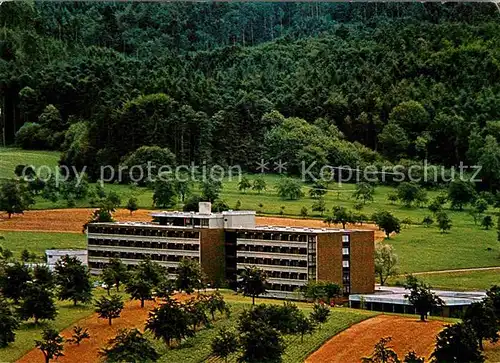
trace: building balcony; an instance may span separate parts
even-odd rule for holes
[[[270,271],[270,272],[274,271],[281,272],[288,272],[307,273],[307,267],[291,266],[273,265],[259,264],[237,263],[237,269],[245,269],[243,268],[255,266],[265,271]]]
[[[155,236],[129,235],[125,234],[114,234],[92,233],[88,233],[88,239],[116,240],[140,241],[151,242],[159,242],[163,243],[167,242],[186,243],[190,243],[199,244],[200,241],[199,238],[185,238],[177,237]]]
[[[112,246],[104,245],[88,245],[88,251],[96,251],[117,252],[121,252],[128,253],[133,252],[150,254],[183,256],[195,257],[199,257],[201,251],[191,250],[167,249],[148,248],[140,247]]]
[[[155,262],[164,267],[172,267],[177,268],[179,264],[179,262],[173,261],[163,261],[153,260],[151,261]],[[108,263],[111,257],[103,257],[89,256],[88,261],[89,259],[89,263],[94,262]],[[121,258],[121,260],[124,264],[129,265],[137,265],[141,263],[142,259]]]
[[[303,286],[307,284],[308,280],[291,279],[283,278],[273,278],[269,277],[271,278],[267,278],[267,282],[271,284],[291,285],[298,286]]]
[[[291,241],[271,240],[249,239],[238,238],[236,242],[238,246],[239,245],[250,245],[261,246],[284,247],[290,247],[307,248],[307,242]]]
[[[238,249],[237,254],[238,257],[249,257],[260,258],[277,259],[298,260],[303,261],[307,261],[307,254],[302,254],[280,253],[271,252],[251,251],[239,251]]]

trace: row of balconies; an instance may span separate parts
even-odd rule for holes
[[[171,241],[183,243],[199,243],[199,237],[191,237],[157,236],[144,236],[138,235],[116,234],[89,233],[88,234],[89,239],[114,240],[141,241],[150,242],[156,242],[163,243]]]
[[[124,243],[116,245],[94,244],[94,240],[92,244],[89,240],[88,249],[97,250],[105,250],[120,251],[120,250],[128,252],[133,251],[149,253],[153,252],[163,254],[167,253],[167,254],[171,251],[178,252],[176,251],[189,252],[194,252],[198,254],[200,246],[196,244],[188,245],[190,244],[166,244],[160,248],[159,246],[144,247],[133,242],[129,243],[129,245],[125,245]]]
[[[194,231],[178,230],[170,230],[149,228],[145,228],[130,226],[111,227],[90,225],[88,229],[89,234],[121,235],[133,236],[156,237],[188,238],[199,238],[199,232]]]
[[[267,246],[275,247],[306,248],[307,246],[307,242],[291,241],[284,241],[266,240],[252,239],[242,238],[238,238],[236,242],[238,246],[239,245]]]
[[[237,257],[243,257],[259,259],[272,259],[279,260],[281,259],[301,261],[307,261],[308,257],[307,254],[303,255],[296,254],[276,253],[263,252],[243,251],[237,251]]]

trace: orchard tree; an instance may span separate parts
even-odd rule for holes
[[[22,214],[34,201],[30,194],[22,184],[16,180],[12,179],[2,181],[0,185],[0,211],[7,212],[9,220],[13,214]]]
[[[248,189],[250,189],[252,185],[251,184],[249,179],[245,176],[243,176],[239,182],[238,184],[238,188],[241,192],[245,193]]]
[[[153,205],[158,208],[169,208],[174,206],[177,202],[177,195],[172,181],[157,180],[154,184],[153,191]]]
[[[485,229],[488,230],[494,225],[492,217],[489,215],[485,216],[484,216],[481,222],[481,226]]]
[[[104,319],[108,319],[109,325],[112,326],[112,319],[119,317],[124,307],[124,303],[119,295],[113,295],[109,297],[101,296],[95,303],[95,310],[99,317]]]
[[[138,209],[138,202],[137,198],[133,197],[130,197],[128,201],[126,207],[127,210],[129,210],[131,216],[135,211],[139,210]]]
[[[390,235],[393,233],[400,233],[401,227],[399,219],[394,216],[388,211],[381,211],[383,212],[378,212],[373,215],[372,218],[377,225],[381,229],[385,232],[387,239],[390,239]]]
[[[418,184],[411,182],[402,182],[397,189],[398,199],[407,207],[411,207],[413,203],[420,204],[427,202],[427,195],[424,189],[421,188]]]
[[[107,278],[107,284],[108,282],[112,285],[114,284],[118,293],[120,290],[120,285],[126,282],[129,276],[129,271],[128,273],[127,266],[118,258],[111,258],[104,268],[103,271],[103,275],[106,274]]]
[[[426,358],[418,356],[416,352],[414,351],[409,351],[405,356],[403,360],[403,363],[424,363]]]
[[[498,318],[495,313],[495,309],[492,303],[487,298],[485,301],[475,302],[469,305],[466,310],[462,319],[464,323],[470,326],[476,335],[480,349],[483,350],[483,340],[488,340],[494,343],[498,341],[499,337],[498,331],[500,327],[498,323]]]
[[[374,350],[371,356],[362,358],[362,363],[400,363],[399,359],[396,352],[388,345],[392,339],[391,337],[386,337],[380,339],[375,345]]]
[[[78,302],[87,303],[91,301],[92,297],[92,289],[89,272],[86,266],[85,267],[78,258],[66,255],[57,261],[55,266],[56,278],[56,284],[58,287],[58,298],[61,300],[71,300],[76,307]]]
[[[441,233],[445,233],[447,231],[451,229],[452,225],[451,219],[449,217],[444,211],[439,211],[436,215],[438,226],[441,231]]]
[[[266,288],[267,274],[262,270],[254,266],[245,268],[239,277],[239,288],[243,295],[252,297],[252,305],[255,305],[255,298],[262,294],[266,293]]]
[[[357,200],[361,200],[364,205],[365,203],[370,201],[371,203],[374,199],[373,196],[375,191],[374,187],[370,184],[365,182],[361,182],[356,184],[356,188],[354,194],[353,192],[353,197]]]
[[[302,218],[307,218],[308,214],[308,210],[307,207],[303,206],[300,211],[300,214]]]
[[[206,297],[207,308],[211,315],[213,321],[214,319],[215,321],[215,314],[218,310],[220,314],[225,313],[227,317],[228,316],[230,315],[230,310],[223,297],[220,293],[220,292],[216,291],[216,292],[207,296]]]
[[[146,363],[155,362],[160,358],[160,354],[156,350],[150,341],[144,337],[140,331],[136,329],[129,330],[121,329],[115,337],[108,341],[107,347],[100,351],[99,355],[103,357],[106,362],[113,363],[127,362],[130,363]]]
[[[183,258],[180,262],[176,270],[177,277],[175,282],[177,290],[184,291],[190,295],[194,290],[203,288],[205,286],[203,282],[203,273],[200,264],[195,260]]]
[[[114,217],[113,219],[112,213],[113,211],[107,208],[102,207],[96,210],[94,210],[89,220],[83,226],[82,232],[85,233],[89,224],[94,223],[101,223],[114,222]]]
[[[130,279],[127,280],[125,291],[130,295],[131,299],[136,300],[140,300],[141,304],[142,309],[146,300],[153,300],[153,289],[154,287],[151,281],[141,278],[137,273],[133,273]]]
[[[38,324],[39,320],[54,320],[57,314],[57,311],[51,291],[44,286],[36,283],[29,283],[24,290],[23,297],[17,311],[19,318],[24,321],[34,317],[34,323]]]
[[[227,362],[227,358],[238,350],[238,338],[235,332],[222,328],[214,338],[211,343],[211,347],[212,355],[218,358],[220,358]]]
[[[285,349],[285,343],[280,333],[268,324],[263,324],[259,322],[255,322],[246,330],[242,332],[241,331],[240,340],[243,352],[241,359],[244,362],[277,362],[281,361],[281,357]]]
[[[309,193],[310,197],[316,199],[323,198],[324,196],[327,192],[327,185],[321,182],[317,182],[315,183],[314,183],[309,191]]]
[[[9,303],[5,299],[0,299],[0,348],[4,348],[10,343],[15,341],[15,332],[19,327],[19,323],[17,319],[14,315],[11,308]]]
[[[219,198],[220,193],[222,189],[222,185],[221,181],[215,180],[208,180],[201,183],[200,188],[202,193],[202,197],[201,195],[203,201],[214,202]]]
[[[497,317],[497,319],[500,326],[500,285],[493,285],[491,288],[486,291],[487,299],[491,304],[495,310],[495,314]]]
[[[63,348],[64,338],[59,335],[58,331],[52,328],[45,328],[42,333],[42,340],[35,340],[35,344],[38,349],[43,353],[45,359],[45,363],[49,363],[51,359],[56,359],[59,357],[64,356],[63,352]]]
[[[3,266],[3,270],[0,274],[0,290],[3,296],[7,298],[13,299],[16,304],[22,296],[25,289],[29,281],[31,281],[31,276],[29,268],[25,265],[18,262],[13,262],[15,263],[10,263]]]
[[[395,253],[392,245],[381,243],[383,242],[377,242],[375,248],[375,271],[376,275],[378,275],[380,283],[383,286],[387,280],[389,278],[397,275],[398,271],[397,272],[398,257]]]
[[[79,346],[82,341],[86,339],[90,339],[90,335],[87,328],[84,329],[83,327],[77,325],[73,327],[73,331],[72,336],[68,341],[69,343],[78,345]]]
[[[444,305],[444,303],[435,293],[431,291],[431,287],[422,282],[418,281],[414,276],[408,274],[407,279],[404,288],[410,291],[410,294],[405,296],[414,307],[416,311],[420,316],[420,320],[425,321],[428,314],[433,309]]]
[[[33,270],[33,282],[44,287],[49,290],[52,290],[55,286],[55,280],[54,275],[50,269],[46,266],[42,265],[36,265],[34,269]]]
[[[295,322],[296,326],[296,330],[301,337],[301,343],[303,343],[303,338],[305,334],[311,334],[315,331],[316,326],[315,322],[311,319],[307,318],[303,315],[299,315]]]
[[[149,317],[145,325],[145,329],[151,331],[155,339],[162,339],[169,348],[173,340],[179,342],[183,339],[194,335],[194,331],[190,327],[191,319],[188,313],[180,303],[172,299],[167,299],[165,303],[160,306],[155,308],[149,313]]]
[[[292,178],[282,178],[277,185],[277,190],[278,196],[282,199],[297,200],[304,196],[304,194],[302,191],[302,187],[301,182],[297,180]]]
[[[325,200],[321,197],[314,202],[311,208],[313,211],[320,212],[320,214],[322,217],[326,209],[326,204]]]
[[[450,182],[448,189],[448,199],[450,200],[452,208],[462,210],[464,206],[473,202],[476,197],[476,192],[474,186],[471,182],[462,180],[461,179],[457,179]]]
[[[333,214],[332,219],[333,223],[338,224],[342,224],[342,228],[344,229],[346,228],[346,224],[355,222],[354,221],[352,213],[352,212],[348,211],[345,207],[338,207],[338,206],[333,208]]]
[[[315,303],[313,307],[313,311],[311,312],[310,317],[314,322],[318,324],[322,324],[325,323],[330,315],[330,311],[329,306],[323,303]]]
[[[434,222],[434,221],[431,216],[427,216],[422,220],[422,224],[427,228],[431,226]]]
[[[258,192],[258,194],[261,194],[261,192],[266,190],[267,186],[266,181],[261,177],[257,177],[259,178],[254,179],[252,185],[252,190],[254,190]]]
[[[471,326],[464,323],[458,323],[453,325],[448,325],[437,335],[435,348],[431,356],[434,362],[459,363],[468,362],[481,363],[486,360],[480,351],[477,338]]]

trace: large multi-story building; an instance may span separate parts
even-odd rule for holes
[[[210,283],[217,284],[225,283],[235,284],[239,272],[248,266],[256,266],[268,273],[268,295],[274,297],[293,297],[296,290],[311,280],[335,282],[343,286],[344,293],[371,293],[374,289],[374,232],[367,230],[354,230],[255,226],[255,211],[230,211],[212,214],[209,203],[200,203],[200,212],[160,212],[152,214],[153,221],[149,223],[135,222],[95,223],[89,225],[87,233],[88,241],[88,258],[91,272],[98,274],[111,257],[118,257],[129,266],[136,265],[146,256],[166,267],[170,275],[174,275],[180,260],[184,258],[194,259],[199,262]]]

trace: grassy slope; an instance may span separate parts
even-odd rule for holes
[[[58,165],[58,161],[60,156],[60,152],[40,151],[31,151],[13,148],[0,148],[0,178],[10,178],[15,176],[14,171],[15,167],[20,164],[37,166],[46,165],[50,167],[54,171],[54,167]]]
[[[0,240],[0,245],[5,248],[11,249],[14,253],[16,258],[24,248],[39,255],[43,255],[46,249],[57,248],[55,249],[74,248],[86,248],[85,236],[83,234],[69,233],[30,232],[6,231],[0,231],[0,236],[4,238]]]
[[[418,278],[423,280],[436,288],[445,288],[459,290],[484,290],[489,288],[493,284],[500,284],[500,270],[488,270],[486,271],[479,271],[461,272],[437,274],[419,275]]]
[[[212,328],[202,329],[193,337],[186,340],[177,348],[170,350],[166,349],[164,343],[160,341],[155,341],[155,346],[162,355],[160,362],[174,362],[195,363],[208,361],[213,362],[223,362],[214,358],[210,358],[210,343],[217,333],[220,328],[225,327],[230,329],[236,327],[237,317],[243,310],[251,307],[251,299],[229,293],[225,293],[225,300],[230,303],[232,313],[229,319],[219,319],[214,323]],[[287,346],[283,358],[283,362],[303,362],[305,358],[322,345],[327,340],[339,332],[358,322],[374,315],[372,312],[340,308],[332,309],[330,319],[321,328],[311,335],[304,336],[304,341],[300,343],[300,337],[294,336],[285,336],[285,341]],[[312,310],[311,305],[300,303],[297,305],[308,315]],[[276,300],[271,300],[257,299],[256,304],[262,303],[281,304],[281,302]],[[236,354],[229,358],[229,362],[237,362],[237,355]]]

